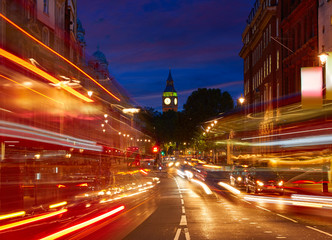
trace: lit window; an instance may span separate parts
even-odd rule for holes
[[[269,75],[271,72],[271,62],[272,58],[271,60],[271,54],[269,57]]]

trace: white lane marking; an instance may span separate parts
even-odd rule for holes
[[[256,206],[256,207],[266,211],[271,212],[271,211],[265,208],[260,206]]]
[[[180,194],[180,198],[183,198],[182,194]]]
[[[186,240],[190,240],[190,235],[188,229],[189,228],[184,228],[185,234],[185,236]]]
[[[181,204],[184,205],[184,201],[181,197]]]
[[[272,231],[264,231],[264,233],[272,233]]]
[[[332,237],[332,234],[326,232],[318,229],[310,226],[305,226],[308,228],[319,232]]]
[[[242,218],[242,220],[249,220],[249,218]]]
[[[256,228],[261,228],[261,226],[256,226]]]
[[[181,228],[178,228],[176,234],[174,238],[174,240],[178,240],[180,236],[181,230]]]
[[[185,209],[183,205],[182,208],[182,213],[185,214]]]
[[[181,217],[180,226],[187,225],[187,222],[186,215],[182,215]]]
[[[280,236],[275,237],[279,239],[284,239],[288,237]]]
[[[254,225],[258,223],[255,222],[251,222],[248,224]]]
[[[299,222],[293,219],[280,214],[275,214],[281,217],[291,221],[295,223],[297,223]]]

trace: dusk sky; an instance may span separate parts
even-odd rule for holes
[[[107,58],[111,74],[128,92],[131,97],[141,106],[152,107],[158,111],[162,111],[162,93],[165,89],[169,68],[171,68],[175,88],[179,96],[179,110],[181,110],[189,95],[199,88],[219,88],[223,91],[227,91],[232,95],[233,99],[237,99],[243,91],[243,61],[238,55],[242,46],[241,35],[246,25],[246,21],[255,0],[116,0],[78,0],[78,15],[86,32],[87,53],[91,55],[96,51],[98,45]]]

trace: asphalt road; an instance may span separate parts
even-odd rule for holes
[[[59,239],[103,239],[150,240],[167,239],[181,240],[198,239],[265,239],[328,239],[332,238],[332,210],[320,209],[297,206],[256,202],[250,202],[244,199],[244,195],[235,195],[224,189],[215,189],[212,195],[206,194],[200,185],[177,176],[176,171],[156,173],[160,180],[158,186],[146,192],[126,199],[121,202],[125,207],[123,211],[98,223],[65,236]],[[273,198],[285,200],[290,197],[270,194]],[[8,235],[2,235],[3,239],[16,239]],[[59,221],[48,224],[61,224]],[[41,228],[46,228],[46,222]],[[37,236],[44,236],[44,233]],[[67,224],[72,224],[69,220]]]
[[[106,234],[93,236],[102,239],[124,239],[128,240],[165,239],[183,240],[196,239],[294,239],[332,239],[332,223],[331,218],[332,210],[314,210],[303,207],[298,207],[274,204],[260,203],[246,201],[242,197],[234,195],[224,189],[218,189],[211,195],[207,195],[199,185],[177,176],[175,171],[159,174],[161,181],[159,188],[160,192],[151,199],[139,206],[135,210],[112,222],[113,228]],[[288,197],[273,197],[284,199]],[[122,231],[122,235],[116,233]]]

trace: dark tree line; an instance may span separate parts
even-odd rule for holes
[[[189,143],[198,138],[199,134],[199,128],[200,124],[214,117],[218,116],[218,114],[232,110],[234,106],[233,100],[228,92],[223,92],[219,89],[212,89],[200,88],[192,93],[188,98],[186,103],[184,104],[182,112],[169,111],[162,113],[155,111],[151,108],[144,109],[139,115],[141,120],[146,123],[146,128],[149,132],[154,133],[158,143],[162,144],[170,142],[174,142],[178,143],[185,142]]]

